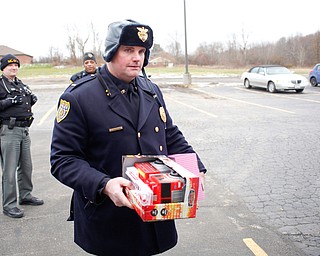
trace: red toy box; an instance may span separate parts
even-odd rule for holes
[[[136,211],[144,221],[156,221],[172,219],[187,218],[192,218],[196,217],[199,183],[199,177],[195,174],[189,171],[168,157],[164,156],[123,156],[123,176],[132,181],[135,186],[134,190],[126,189],[127,196]]]

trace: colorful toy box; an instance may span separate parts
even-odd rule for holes
[[[143,221],[156,221],[172,219],[187,218],[192,218],[196,217],[199,183],[199,176],[191,172],[167,156],[123,156],[123,176],[132,181],[135,186],[134,190],[126,189],[127,196],[136,211]]]

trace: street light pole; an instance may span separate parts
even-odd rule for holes
[[[190,85],[191,83],[191,76],[188,70],[188,60],[187,43],[187,37],[186,20],[186,0],[184,0],[184,24],[185,42],[185,73],[183,77],[183,83],[186,85]]]

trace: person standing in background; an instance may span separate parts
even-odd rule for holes
[[[32,196],[33,185],[32,180],[32,163],[30,146],[31,142],[29,134],[29,129],[33,120],[33,115],[31,108],[37,101],[37,97],[32,92],[28,86],[24,84],[21,80],[16,77],[20,66],[20,61],[13,54],[6,54],[1,60],[0,66],[3,73],[0,77],[0,113],[1,127],[0,131],[1,145],[1,164],[3,173],[2,176],[2,195],[3,213],[8,216],[14,218],[20,218],[24,216],[24,211],[17,207],[17,196],[16,181],[18,186],[19,202],[20,205],[42,205],[44,201],[36,197]]]
[[[70,79],[73,84],[76,80],[77,80],[85,76],[96,73],[97,66],[97,62],[95,56],[92,52],[86,52],[83,57],[83,62],[84,70],[73,75],[72,75]]]

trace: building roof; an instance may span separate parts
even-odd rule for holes
[[[3,56],[7,54],[12,54],[16,56],[23,56],[21,55],[26,56],[33,57],[33,56],[26,54],[22,52],[6,46],[4,45],[0,45],[0,56]]]

